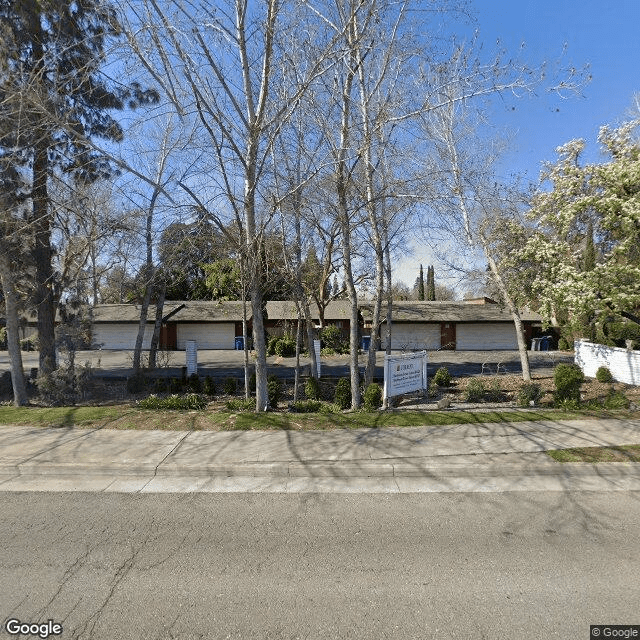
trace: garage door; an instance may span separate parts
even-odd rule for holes
[[[517,349],[517,342],[515,328],[513,324],[507,323],[474,323],[472,324],[457,324],[457,350],[512,350]]]
[[[135,348],[135,343],[138,331],[138,325],[134,324],[118,325],[120,324],[108,325],[102,325],[98,324],[93,326],[93,346],[106,349],[131,350]],[[149,349],[153,330],[153,325],[146,325],[143,341],[143,349]]]
[[[432,323],[413,323],[409,324],[397,323],[393,323],[391,333],[391,348],[395,350],[418,350],[425,349],[430,350],[439,349],[440,345],[440,325]],[[382,349],[386,348],[386,324],[381,327],[382,343],[381,341]]]
[[[235,323],[196,323],[192,324],[177,324],[177,348],[180,350],[186,349],[186,340],[195,340],[197,344],[197,349],[233,349],[235,336]]]

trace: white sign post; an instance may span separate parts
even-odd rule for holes
[[[422,351],[416,353],[391,356],[386,354],[384,369],[384,389],[383,394],[384,406],[387,406],[389,398],[411,392],[420,390],[427,391],[427,351]]]
[[[314,340],[314,349],[316,357],[317,370],[317,374],[318,380],[321,376],[321,361],[320,357],[321,347],[321,340]]]
[[[197,374],[198,367],[197,366],[197,345],[196,341],[192,340],[186,340],[186,358],[187,376]]]

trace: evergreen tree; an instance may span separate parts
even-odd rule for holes
[[[34,233],[33,259],[35,274],[34,304],[38,312],[38,330],[41,373],[45,374],[56,368],[54,322],[57,293],[51,238],[54,212],[48,190],[48,181],[55,172],[70,174],[76,181],[87,182],[110,176],[114,170],[106,156],[93,151],[87,140],[94,136],[118,142],[123,138],[122,128],[108,113],[113,110],[133,107],[158,100],[156,92],[142,90],[139,85],[107,84],[99,68],[104,63],[106,39],[119,36],[120,29],[115,11],[108,1],[96,0],[76,0],[72,2],[57,0],[0,0],[0,122],[0,159],[25,179],[19,195],[31,202],[27,221]]]
[[[418,300],[423,301],[425,300],[425,289],[424,278],[423,267],[420,263],[420,268],[418,282]]]
[[[432,265],[428,267],[427,280],[427,286],[426,299],[429,301],[436,301],[436,294],[434,272],[434,266]]]

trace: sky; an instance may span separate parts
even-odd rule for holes
[[[502,178],[508,180],[511,174],[519,174],[527,182],[537,182],[542,162],[556,160],[555,147],[575,138],[584,138],[588,145],[586,159],[596,160],[600,157],[596,138],[601,125],[619,123],[631,105],[634,93],[640,92],[640,0],[475,0],[476,23],[465,28],[469,33],[478,28],[480,39],[488,49],[495,48],[498,40],[504,49],[520,54],[522,59],[532,65],[545,61],[552,63],[559,60],[566,66],[582,67],[588,64],[592,79],[581,91],[581,95],[564,99],[539,91],[537,95],[518,98],[510,95],[494,101],[488,117],[498,129],[508,133],[510,143],[499,167]],[[420,262],[426,266],[434,261],[428,247],[415,247],[413,256],[402,261],[395,270],[395,278],[412,286],[418,274]]]

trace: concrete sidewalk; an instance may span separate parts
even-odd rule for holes
[[[477,424],[400,428],[319,431],[231,431],[223,432],[129,431],[69,428],[0,427],[0,490],[63,487],[85,490],[133,491],[198,490],[305,491],[309,490],[400,491],[455,490],[450,488],[492,482],[501,485],[530,486],[532,478],[564,488],[567,480],[578,479],[587,484],[595,479],[616,487],[640,489],[640,464],[608,463],[594,465],[587,463],[559,464],[544,454],[544,450],[582,446],[602,446],[640,443],[640,420],[605,419]]]

